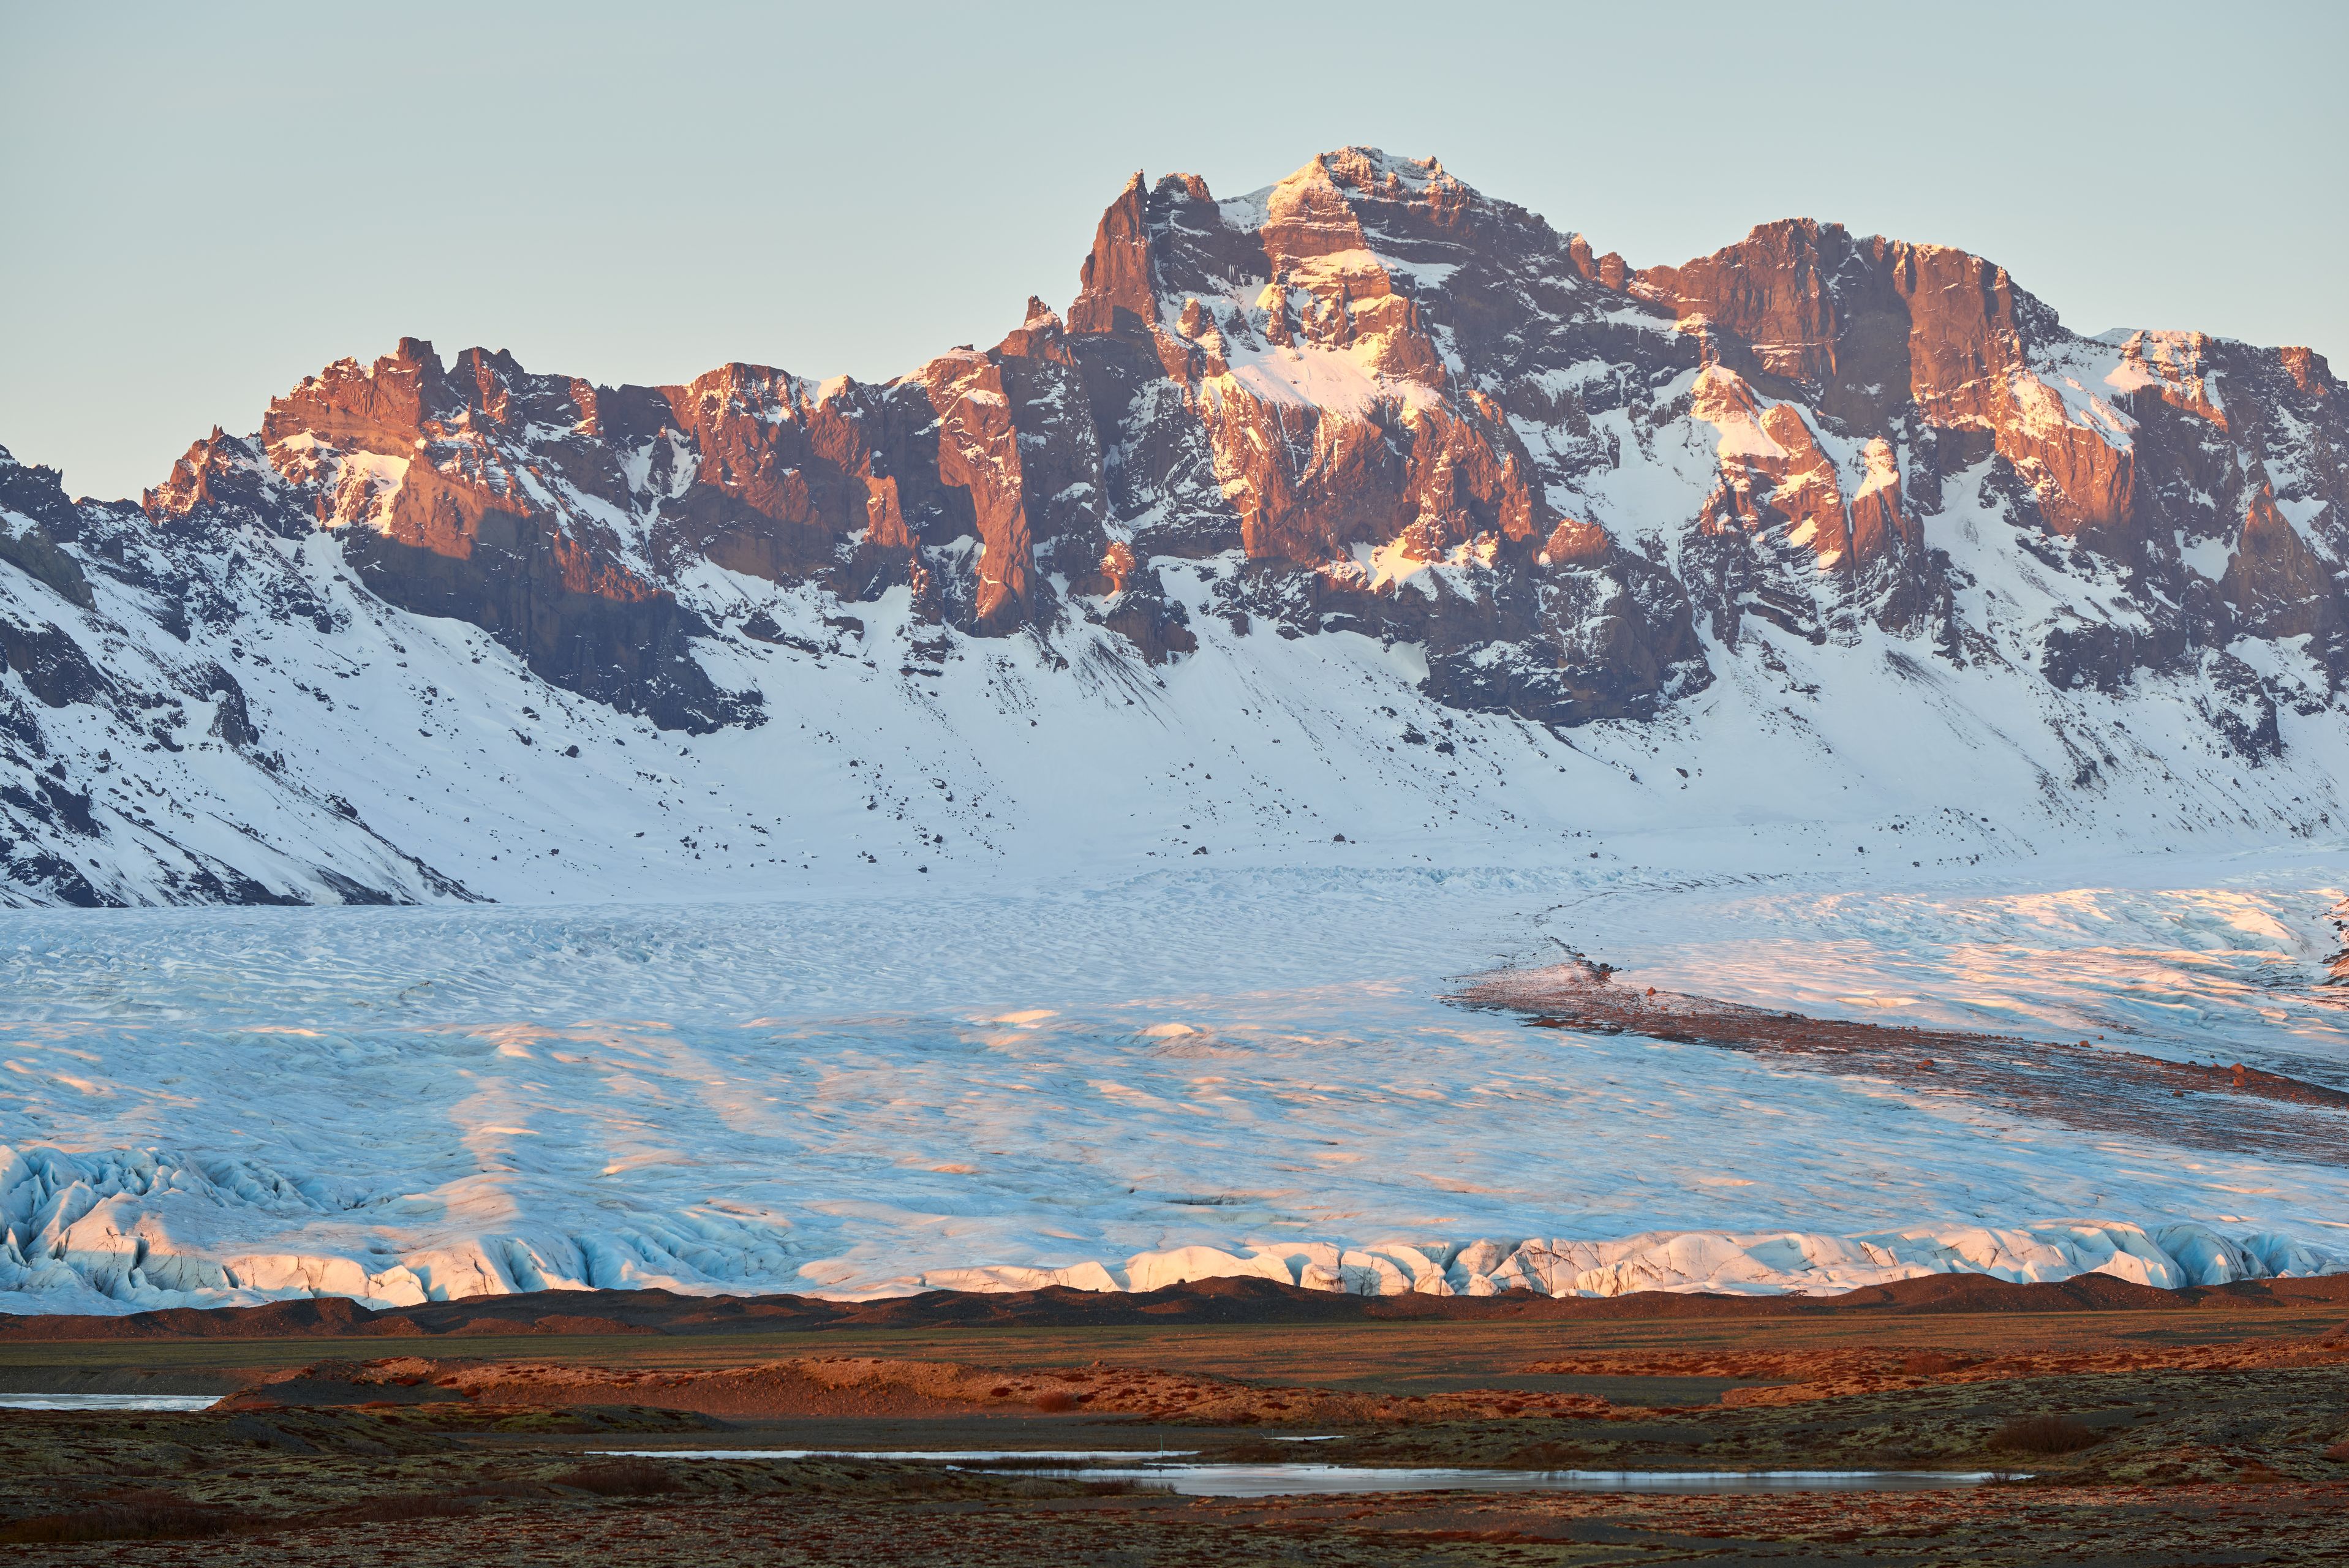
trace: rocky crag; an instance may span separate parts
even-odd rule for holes
[[[274,402],[254,435],[209,434],[135,503],[67,500],[52,471],[0,459],[0,897],[79,903],[514,896],[508,859],[469,829],[588,770],[649,794],[547,808],[581,841],[626,838],[699,793],[746,789],[740,738],[770,727],[767,757],[806,744],[811,691],[854,677],[916,717],[943,705],[958,732],[1066,716],[1032,694],[1058,680],[1098,701],[1256,727],[1297,646],[1351,638],[1402,661],[1360,750],[1420,747],[1429,789],[1460,791],[1456,742],[1512,727],[1539,751],[1609,758],[1614,776],[1721,707],[1857,704],[1878,724],[1981,722],[1970,747],[2016,749],[2040,810],[2095,813],[2125,784],[2191,818],[2193,791],[2271,769],[2253,827],[2269,837],[2328,831],[2349,657],[2349,423],[2343,387],[2319,356],[2171,331],[2077,335],[1991,261],[1789,221],[1683,266],[1640,269],[1425,162],[1348,148],[1256,194],[1218,201],[1195,176],[1135,177],[1104,213],[1065,316],[1036,300],[999,344],[956,349],[881,386],[730,364],[683,386],[611,387],[412,339],[369,365],[342,360]],[[994,845],[1043,809],[980,760],[955,777],[1002,805],[957,839]],[[779,800],[756,830],[793,865],[836,827]],[[1183,693],[1185,663],[1243,662],[1259,697]],[[897,860],[947,841],[896,795]],[[849,808],[891,802],[864,775],[833,790]],[[1926,790],[1882,808],[1976,815]],[[717,826],[661,833],[698,861]],[[1816,779],[1866,768],[1812,757]]]

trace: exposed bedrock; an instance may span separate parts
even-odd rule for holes
[[[675,593],[700,562],[772,583],[815,582],[849,603],[911,584],[926,614],[975,637],[1087,619],[1116,629],[1154,662],[1180,657],[1190,639],[1152,561],[1235,552],[1253,565],[1247,608],[1299,633],[1338,627],[1425,645],[1437,698],[1565,724],[1648,713],[1711,682],[1704,633],[1731,649],[1754,618],[1817,643],[1870,628],[1958,650],[1953,570],[1935,526],[1958,485],[1985,498],[2013,531],[2012,548],[2116,591],[2129,614],[2048,623],[2047,679],[2113,690],[2139,668],[2178,669],[2239,636],[2303,638],[2334,686],[2344,670],[2344,447],[2339,388],[2321,357],[2169,333],[2083,340],[1993,263],[1951,248],[1861,237],[1807,219],[1770,224],[1707,258],[1639,272],[1425,162],[1351,148],[1321,156],[1264,192],[1219,201],[1196,176],[1134,177],[1103,214],[1065,324],[1040,302],[991,349],[960,348],[877,387],[732,364],[678,387],[601,387],[475,348],[448,363],[413,338],[370,366],[341,361],[273,404],[253,442],[213,432],[143,502],[151,520],[331,532],[388,601],[489,629],[551,680],[681,729],[758,720],[759,704],[696,676],[690,642],[708,629]],[[73,558],[36,539],[13,552],[69,575]],[[1643,467],[1674,481],[1624,497],[1621,478]]]
[[[212,430],[136,504],[67,500],[53,472],[0,458],[0,726],[26,799],[65,730],[44,711],[102,712],[88,757],[179,748],[177,711],[259,768],[303,735],[260,700],[217,711],[240,639],[299,633],[310,703],[358,623],[388,609],[485,633],[541,680],[674,733],[735,731],[778,713],[782,691],[730,654],[745,641],[914,671],[1015,636],[1057,670],[1081,660],[1174,666],[1201,649],[1203,610],[1239,637],[1361,635],[1424,661],[1424,697],[1555,727],[1657,718],[1710,690],[1862,701],[1785,672],[1785,649],[1857,650],[1915,692],[1954,672],[1995,672],[2004,707],[2075,731],[2074,702],[2148,700],[2193,718],[2193,740],[2255,766],[2292,754],[2298,720],[2337,726],[2349,665],[2349,425],[2341,382],[2317,354],[2152,329],[2082,337],[1990,260],[1799,219],[1766,225],[1706,258],[1643,270],[1425,161],[1354,147],[1323,154],[1264,191],[1220,199],[1196,175],[1134,176],[1103,212],[1065,319],[1037,299],[994,345],[959,346],[881,384],[730,363],[681,386],[606,386],[409,338],[372,363],[339,360],[274,401],[250,436]],[[77,896],[63,828],[11,818],[9,880]],[[2128,748],[2098,742],[2050,787],[2092,789]],[[224,872],[169,851],[191,887]]]

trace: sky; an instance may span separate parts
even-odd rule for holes
[[[1101,211],[1133,170],[1197,172],[1224,196],[1269,185],[1321,150],[1354,143],[1441,159],[1454,175],[1642,264],[1681,262],[1796,214],[1988,255],[2081,330],[2165,325],[2316,348],[2349,369],[2348,5],[2322,3],[1852,5],[954,5],[520,4],[53,5],[0,3],[0,446],[62,470],[73,494],[134,497],[211,427],[255,430],[269,399],[336,358],[387,354],[400,335],[510,349],[526,366],[606,382],[678,382],[733,359],[883,380],[953,345],[999,340],[1034,294],[1064,309]]]

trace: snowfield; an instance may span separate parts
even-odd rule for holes
[[[0,1305],[12,1311],[118,1311],[330,1292],[383,1304],[555,1286],[875,1295],[936,1287],[1135,1289],[1233,1272],[1357,1291],[1827,1290],[1950,1268],[2038,1280],[2096,1270],[2166,1285],[2349,1266],[2349,1170],[2091,1136],[1951,1095],[1709,1047],[1546,1029],[1442,1002],[1453,976],[1578,949],[1645,983],[1848,1016],[1934,1022],[2252,1066],[2349,1087],[2341,993],[2321,985],[2344,893],[2337,853],[2127,857],[1952,876],[1906,868],[1855,891],[1850,873],[1661,869],[1609,857],[1497,868],[1175,866],[1110,880],[686,904],[0,913],[8,984],[0,1029]]]

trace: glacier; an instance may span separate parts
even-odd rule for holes
[[[380,1305],[553,1287],[875,1295],[928,1289],[1140,1288],[1232,1273],[1355,1292],[1826,1291],[1950,1269],[2044,1280],[2093,1271],[2170,1286],[2349,1267],[2349,1173],[2337,1164],[2102,1137],[1960,1096],[1705,1047],[1545,1028],[1441,1000],[1465,971],[1547,962],[1568,944],[1619,965],[1617,977],[1829,1013],[2064,1039],[2088,1033],[2148,1054],[2237,1061],[2338,1086],[2349,1078],[2339,989],[2322,985],[2344,896],[2336,856],[2241,851],[1882,876],[1597,863],[1206,867],[1193,860],[1113,879],[653,904],[0,913],[0,954],[11,979],[0,1022],[0,1309],[107,1312],[334,1293]]]

